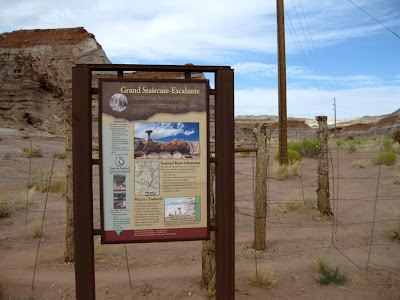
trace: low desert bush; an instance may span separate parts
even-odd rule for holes
[[[53,158],[64,159],[66,158],[66,152],[57,152],[59,153],[54,153],[52,156]]]
[[[67,191],[67,187],[65,173],[65,169],[54,169],[51,178],[49,192],[61,194],[63,196],[65,196]],[[50,175],[50,169],[38,171],[33,179],[29,180],[28,185],[27,183],[28,188],[36,187],[37,190],[42,193],[47,192],[49,184],[48,183]]]
[[[316,255],[316,271],[319,273],[321,273],[323,269],[329,268],[330,262],[330,257],[328,253],[327,247],[327,243],[324,248]]]
[[[300,154],[296,150],[288,149],[287,148],[288,159],[288,163],[290,164],[294,164],[296,162],[301,160],[301,158]],[[275,156],[275,160],[278,161],[280,160],[279,151]]]
[[[354,160],[352,163],[352,167],[355,168],[366,168],[367,160],[363,159],[359,159],[361,160]]]
[[[290,178],[299,176],[300,164],[300,162],[294,162],[296,163],[285,165],[280,165],[279,163],[275,163],[274,166],[273,171],[275,175],[275,176],[278,180],[282,180],[286,178]]]
[[[321,273],[320,271],[320,276],[317,280],[320,284],[321,285],[326,285],[331,283],[335,283],[341,285],[345,284],[348,280],[348,278],[346,274],[340,271],[338,264],[335,268],[333,268],[326,266],[322,266]]]
[[[315,136],[310,138],[305,138],[299,142],[289,141],[288,144],[288,149],[291,149],[296,151],[299,152],[302,157],[307,157],[316,158],[318,155],[318,140]]]
[[[31,226],[31,231],[32,233],[34,238],[38,238],[42,236],[40,235],[43,235],[43,231],[42,226],[43,228],[42,218],[38,215],[37,215],[32,225]]]
[[[1,198],[0,201],[0,218],[6,217],[10,215],[12,213],[11,206],[10,207],[8,198]]]
[[[341,285],[345,284],[348,280],[348,278],[346,274],[340,271],[338,264],[335,268],[330,267],[330,258],[325,248],[321,253],[317,256],[316,269],[319,274],[319,278],[314,278],[322,285],[326,285],[331,283],[335,283]]]
[[[355,144],[354,143],[350,143],[347,149],[347,152],[350,154],[357,152],[357,148]]]
[[[374,165],[383,164],[389,166],[393,166],[396,164],[397,160],[397,159],[396,155],[392,152],[386,152],[381,155],[373,158],[372,157],[371,161]]]
[[[346,145],[345,141],[342,140],[338,140],[337,143],[337,145],[342,147]]]
[[[392,149],[394,143],[395,143],[391,138],[385,137],[382,142],[383,148],[385,152],[390,152]]]
[[[250,278],[250,283],[254,285],[260,286],[264,286],[270,288],[274,286],[277,280],[273,278],[275,277],[271,268],[267,266],[261,270],[256,269],[251,273]]]
[[[315,209],[316,199],[311,196],[312,195],[306,194],[303,201],[301,196],[297,195],[293,195],[285,197],[284,197],[282,205],[279,206],[279,208],[283,213],[296,212],[309,212]]]
[[[27,148],[23,148],[23,152],[24,156],[28,158],[35,157],[43,157],[42,151],[38,148],[31,148],[33,149]]]
[[[392,227],[393,235],[392,233],[393,238],[398,239],[400,240],[400,212],[396,209],[394,207],[394,220],[392,222]]]
[[[202,281],[200,282],[200,286],[203,293],[206,297],[211,297],[215,295],[216,289],[216,273],[214,273],[209,283],[208,284]]]
[[[393,179],[393,184],[400,185],[400,175],[396,175],[394,181]]]

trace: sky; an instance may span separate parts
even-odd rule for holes
[[[235,115],[278,115],[278,106],[276,1],[256,0],[241,1],[237,0],[207,0],[197,1],[179,0],[115,1],[97,0],[85,1],[15,0],[0,0],[0,33],[16,30],[77,27],[82,26],[96,37],[112,63],[180,65],[191,63],[198,65],[232,66],[235,76]],[[336,119],[348,119],[370,115],[379,115],[391,113],[400,108],[400,0],[285,0],[286,79],[287,83],[287,116],[313,118],[318,115],[327,115],[329,120],[334,118],[334,102],[336,102]],[[204,75],[213,83],[212,73]]]
[[[151,137],[152,141],[156,141],[169,142],[176,138],[180,140],[180,139],[184,139],[186,141],[199,141],[199,123],[183,123],[179,122],[163,123],[154,123],[148,122],[144,123],[136,122],[134,124],[134,136],[137,138],[144,138],[147,142],[148,135],[145,131],[152,130]]]

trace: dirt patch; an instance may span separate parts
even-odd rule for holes
[[[252,248],[254,233],[253,170],[254,162],[252,157],[237,157],[235,165],[236,175],[236,299],[341,299],[398,299],[400,289],[400,242],[391,238],[391,224],[394,208],[400,211],[400,186],[393,183],[394,177],[400,173],[398,165],[394,167],[382,166],[380,175],[379,168],[368,161],[379,153],[379,147],[372,147],[350,155],[342,148],[337,155],[333,152],[330,186],[335,222],[314,212],[283,213],[280,208],[285,198],[306,195],[315,195],[317,180],[317,159],[303,159],[301,172],[303,176],[280,181],[274,179],[271,160],[268,185],[269,211],[267,219],[267,250],[255,252]],[[27,214],[24,210],[16,210],[17,202],[27,194],[27,179],[40,170],[52,168],[53,153],[64,151],[64,136],[44,135],[37,131],[28,132],[32,138],[32,146],[42,149],[43,157],[30,160],[22,155],[22,149],[30,146],[31,140],[22,138],[25,133],[12,129],[2,129],[0,133],[0,181],[1,197],[6,196],[14,210],[11,216],[0,219],[0,283],[4,289],[3,298],[25,299],[34,293],[35,299],[75,299],[74,266],[63,262],[63,255],[65,247],[65,198],[55,194],[48,195],[36,193]],[[101,257],[96,252],[96,299],[207,299],[202,293],[199,286],[201,274],[201,241],[183,242],[128,244],[126,257],[124,245],[101,245],[103,253]],[[314,279],[318,277],[315,265],[316,257],[324,249],[328,252],[332,265],[338,265],[348,275],[349,281],[343,286],[333,284],[322,286]],[[268,264],[274,272],[277,284],[269,290],[249,284],[249,277],[256,264],[261,269]],[[39,241],[32,236],[31,227],[38,216],[42,218],[45,204],[46,212],[32,292],[33,273]],[[99,185],[98,168],[94,168],[94,227],[99,228]],[[367,159],[366,169],[352,168],[352,160]],[[55,167],[62,168],[66,160],[55,159]]]

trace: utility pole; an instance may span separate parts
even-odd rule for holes
[[[337,139],[337,135],[336,120],[336,98],[333,98],[334,112],[334,121],[335,139]]]
[[[284,5],[283,0],[277,0],[277,33],[278,55],[278,88],[279,110],[279,164],[288,164],[287,145],[287,111],[286,104],[287,100],[286,93],[286,72],[285,49],[285,40],[284,17]]]

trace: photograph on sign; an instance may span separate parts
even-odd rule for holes
[[[99,133],[100,141],[102,243],[117,243],[209,239],[208,192],[209,171],[208,80],[152,80],[100,79]]]

